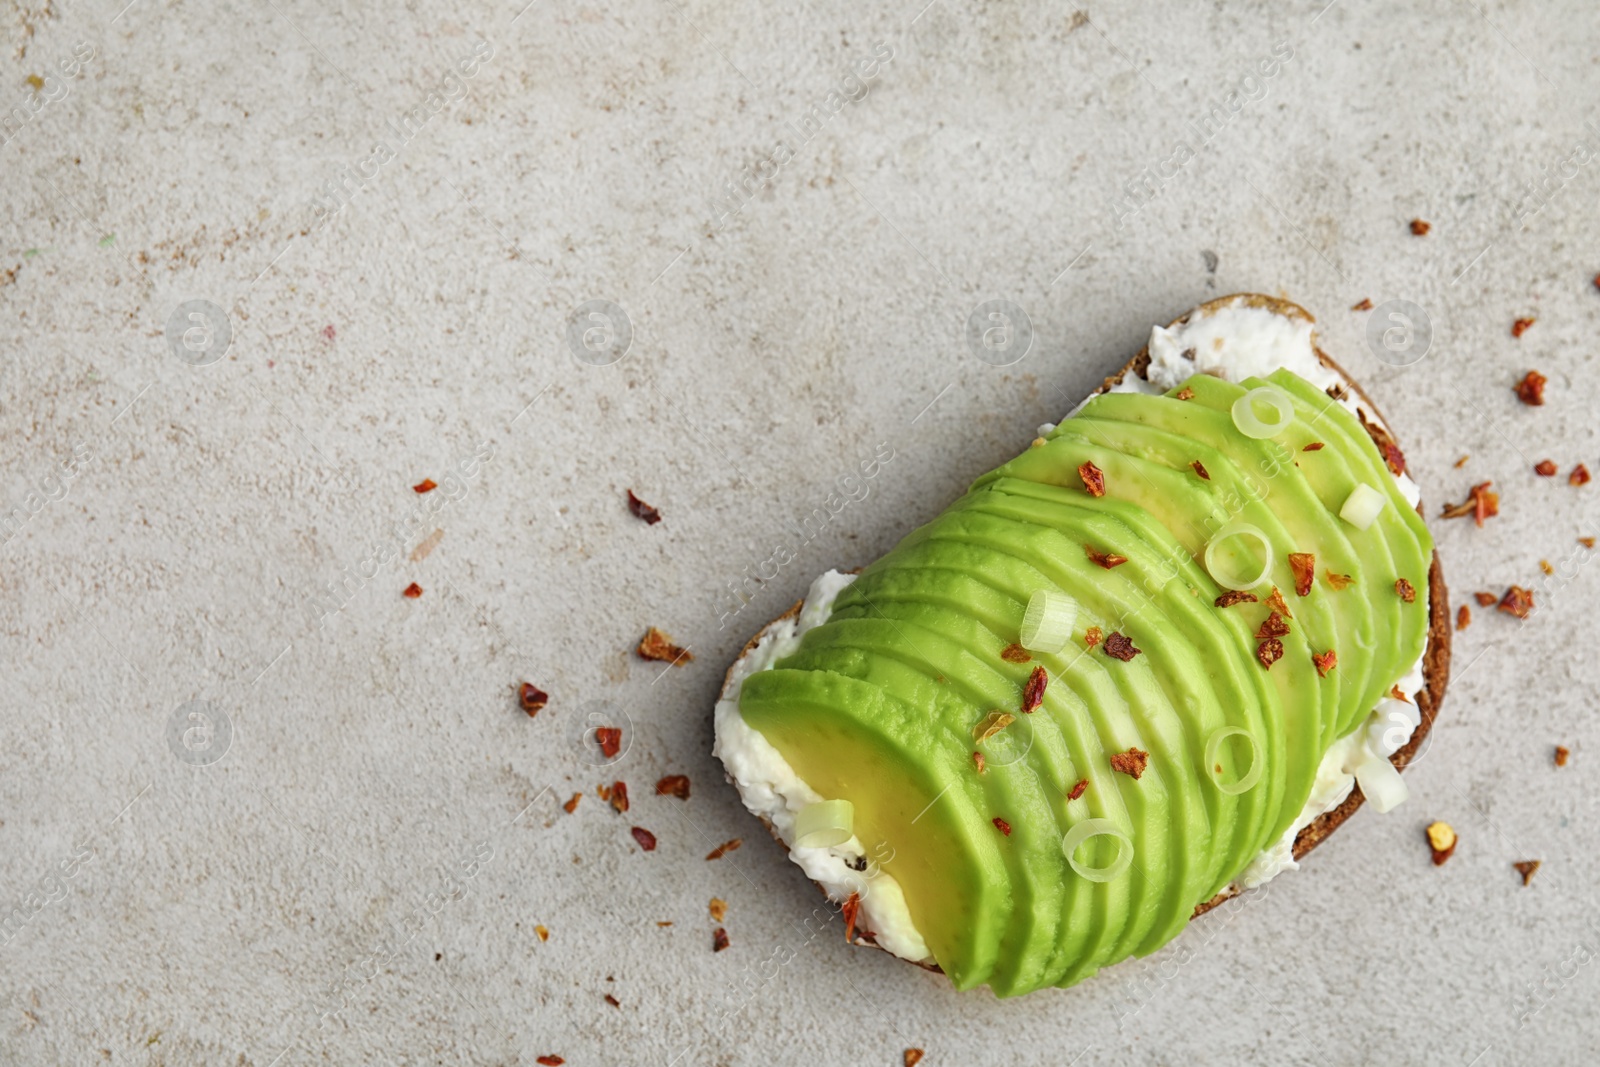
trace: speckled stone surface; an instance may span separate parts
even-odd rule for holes
[[[1577,0],[1157,4],[736,2],[311,4],[301,0],[9,0],[0,14],[0,446],[0,1062],[22,1064],[534,1064],[900,1064],[904,1048],[926,1048],[925,1064],[1576,1063],[1599,1041],[1594,616],[1598,485],[1569,486],[1574,463],[1597,469],[1600,25]],[[1168,948],[1076,987],[1002,1002],[842,941],[842,922],[742,809],[709,753],[711,705],[729,659],[824,568],[863,565],[1017,449],[1141,346],[1151,325],[1234,289],[1289,295],[1320,316],[1325,347],[1370,389],[1400,432],[1430,512],[1492,479],[1502,513],[1486,522],[1432,521],[1457,601],[1473,604],[1443,714],[1396,813],[1360,813],[1295,872],[1199,921]],[[1432,334],[1425,349],[1372,346],[1362,300],[1418,304]],[[793,529],[882,446],[894,457],[816,532]],[[991,299],[1015,306],[1008,349],[968,345],[972,312]],[[691,647],[694,662],[668,670],[629,651],[651,624]],[[1471,601],[1515,582],[1535,589],[1539,610],[1522,623]],[[1435,869],[1421,831],[1434,818],[1461,831],[1455,858]],[[1522,406],[1509,387],[1531,367],[1550,376],[1544,407]],[[593,726],[622,725],[623,753],[603,767]],[[725,898],[730,948],[713,954],[710,898]],[[527,679],[550,693],[531,720],[512,694]],[[653,795],[664,774],[690,776],[689,801]],[[630,487],[665,516],[650,526],[628,514]],[[595,795],[617,779],[630,786],[626,816]],[[1512,862],[1544,861],[1526,889]]]

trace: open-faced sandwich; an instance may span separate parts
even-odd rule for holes
[[[1399,774],[1433,722],[1449,671],[1449,608],[1438,562],[1396,439],[1370,400],[1318,346],[1312,316],[1288,301],[1248,293],[1211,301],[1152,333],[1148,346],[1077,409],[858,575],[831,571],[814,581],[805,600],[757,634],[730,669],[715,714],[715,751],[745,803],[829,897],[844,906],[849,938],[945,973],[961,989],[987,984],[1000,996],[1077,983],[1111,962],[1156,951],[1206,909],[1291,867],[1363,802],[1386,812],[1407,796]]]

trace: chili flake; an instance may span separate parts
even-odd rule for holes
[[[1258,646],[1256,655],[1263,667],[1270,670],[1271,665],[1282,658],[1284,651],[1282,643],[1278,638],[1271,638],[1261,642]]]
[[[413,581],[404,589],[402,595],[407,598],[415,599],[420,597],[423,593],[422,587]]]
[[[719,952],[729,947],[729,938],[725,929],[720,926],[713,931],[713,953]]]
[[[1532,406],[1541,406],[1544,402],[1544,389],[1548,379],[1535,370],[1531,370],[1513,387],[1519,399],[1525,404]]]
[[[1214,599],[1214,607],[1225,608],[1240,603],[1250,603],[1257,602],[1258,598],[1253,594],[1245,591],[1235,590],[1228,590]]]
[[[1023,691],[1021,709],[1022,713],[1031,713],[1039,707],[1042,703],[1049,678],[1048,674],[1042,666],[1036,666],[1031,673]]]
[[[1459,606],[1457,614],[1456,629],[1458,632],[1467,628],[1471,622],[1471,613],[1468,605],[1464,604]]]
[[[1328,569],[1325,573],[1325,578],[1329,586],[1336,591],[1341,590],[1352,584],[1354,580],[1352,576],[1348,574],[1337,574]]]
[[[1325,447],[1325,443],[1320,441],[1314,441],[1304,446],[1302,451],[1307,452],[1320,451]]]
[[[1112,553],[1103,553],[1096,550],[1093,546],[1085,544],[1086,554],[1091,561],[1108,570],[1112,569],[1129,561],[1127,557]]]
[[[1086,629],[1084,640],[1087,648],[1091,649],[1101,642],[1102,638],[1102,631],[1100,627],[1096,626],[1092,626]]]
[[[681,666],[693,660],[692,654],[686,649],[674,644],[668,635],[657,628],[649,627],[637,647],[638,656],[648,660],[667,661],[677,666]]]
[[[1477,526],[1482,527],[1484,518],[1498,515],[1498,494],[1489,491],[1492,482],[1487,481],[1473,486],[1469,491],[1468,499],[1459,504],[1447,504],[1441,512],[1441,518],[1453,518],[1472,515]]]
[[[554,1055],[542,1055],[536,1058],[536,1062],[544,1067],[560,1067],[566,1062],[562,1057]]]
[[[683,800],[690,799],[690,779],[684,775],[670,775],[662,778],[656,784],[656,795],[671,795]]]
[[[1425,236],[1431,231],[1431,224],[1419,218],[1411,221],[1409,225],[1411,233],[1416,236]]]
[[[1495,605],[1500,598],[1491,592],[1479,591],[1473,595],[1480,606],[1486,607]]]
[[[1351,307],[1351,311],[1364,311],[1371,310],[1374,306],[1370,298],[1365,298]]]
[[[1287,635],[1291,629],[1286,620],[1278,612],[1271,612],[1260,626],[1255,636],[1257,640],[1262,641]]]
[[[1032,658],[1031,653],[1019,643],[1011,643],[1001,650],[1000,656],[1005,661],[1018,664],[1029,662]]]
[[[742,839],[736,838],[728,841],[716,847],[706,856],[706,860],[710,861],[720,859],[729,852],[736,850],[742,845]]]
[[[662,517],[659,511],[636,496],[633,491],[627,489],[628,507],[631,513],[636,517],[651,525],[660,522]]]
[[[1465,466],[1465,464],[1470,460],[1470,455],[1463,454],[1453,465],[1455,469],[1459,469]]]
[[[607,993],[604,997],[605,1001],[612,1006],[620,1009],[620,1003],[614,995]]]
[[[917,1048],[906,1048],[903,1054],[903,1067],[916,1067],[921,1062],[925,1055],[924,1050]]]
[[[1191,466],[1199,477],[1204,480],[1210,480],[1210,476],[1203,464],[1199,460],[1191,461]]]
[[[1426,828],[1426,835],[1432,852],[1433,862],[1436,866],[1441,865],[1452,855],[1458,842],[1457,834],[1449,824],[1441,821],[1435,821]]]
[[[1130,638],[1118,632],[1113,632],[1106,636],[1104,643],[1104,651],[1106,655],[1124,662],[1129,662],[1143,651],[1134,646]]]
[[[1499,610],[1515,616],[1520,619],[1525,619],[1531,612],[1534,606],[1533,595],[1532,591],[1512,584],[1500,601],[1498,606]]]
[[[540,924],[534,927],[536,934],[542,943],[549,940],[550,933],[547,927]]]
[[[1567,747],[1559,745],[1555,747],[1553,755],[1553,761],[1556,767],[1564,767],[1567,763],[1570,755],[1570,751]]]
[[[1569,484],[1576,486],[1580,486],[1588,483],[1591,479],[1590,473],[1584,465],[1579,463],[1572,471],[1569,475]]]
[[[624,782],[616,781],[611,788],[610,803],[618,813],[626,813],[630,807],[627,788]]]
[[[982,752],[974,751],[972,754],[976,769],[980,775],[985,773],[985,760]]]
[[[1391,689],[1388,695],[1394,699],[1409,703],[1411,702],[1407,695],[1401,690],[1397,682]]]
[[[1536,320],[1533,318],[1519,318],[1513,321],[1511,329],[1511,333],[1514,338],[1520,338],[1524,332],[1534,324]]]
[[[1082,778],[1076,782],[1068,793],[1066,798],[1069,802],[1077,799],[1081,797],[1087,789],[1089,782],[1087,778]]]
[[[1539,860],[1513,862],[1512,866],[1522,876],[1522,883],[1525,888],[1530,882],[1532,877],[1542,864]]]
[[[1191,388],[1185,386],[1175,395],[1177,399],[1185,401],[1192,399],[1195,394]]]
[[[530,683],[523,682],[518,689],[518,699],[520,707],[532,718],[547,705],[549,695]]]
[[[1596,539],[1593,537],[1578,537],[1578,542],[1588,549],[1593,549],[1596,545]]]
[[[1292,614],[1288,608],[1281,593],[1274,586],[1265,603],[1269,608],[1288,618],[1293,618]]]
[[[981,743],[993,736],[1015,721],[1015,717],[1008,713],[997,710],[990,710],[984,719],[974,726],[972,731],[975,741]]]
[[[619,754],[622,732],[621,728],[613,727],[596,727],[595,732],[595,738],[604,756],[608,759],[614,758]]]
[[[1394,588],[1398,596],[1406,603],[1411,603],[1415,602],[1416,596],[1416,591],[1413,585],[1407,579],[1401,578],[1396,580]]]
[[[1131,747],[1125,752],[1110,754],[1109,763],[1112,769],[1138,780],[1147,768],[1149,756],[1148,752],[1141,750],[1136,747]]]
[[[1091,461],[1087,461],[1078,467],[1078,473],[1090,495],[1097,498],[1105,496],[1105,481],[1103,472]]]
[[[1002,818],[997,816],[992,819],[994,826],[1005,836],[1009,837],[1012,832],[1012,828],[1008,822]]]
[[[1554,574],[1554,566],[1547,560],[1540,559],[1539,566],[1541,570],[1545,575],[1549,576]]]
[[[1311,553],[1290,553],[1287,558],[1295,579],[1295,588],[1297,595],[1304,597],[1309,594],[1314,579],[1315,563],[1315,555]]]
[[[575,792],[569,800],[563,804],[563,809],[570,814],[574,813],[582,796],[582,792]]]
[[[1558,469],[1556,464],[1551,459],[1546,459],[1534,466],[1534,472],[1538,475],[1544,477],[1552,477],[1556,474]]]
[[[1313,663],[1320,677],[1326,677],[1327,673],[1337,666],[1337,656],[1335,650],[1329,650],[1324,653],[1312,655]]]
[[[415,493],[419,494],[425,494],[437,488],[437,484],[430,478],[427,478],[412,487]]]
[[[655,850],[657,843],[655,835],[647,830],[636,826],[631,828],[631,832],[641,849],[646,852]]]

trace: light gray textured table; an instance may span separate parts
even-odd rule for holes
[[[317,5],[299,0],[15,0],[6,7],[0,197],[4,479],[0,566],[0,1063],[523,1064],[899,1064],[903,1048],[925,1047],[927,1063],[1579,1063],[1600,1039],[1595,784],[1595,576],[1575,538],[1598,532],[1596,493],[1529,472],[1541,458],[1596,468],[1597,167],[1600,49],[1592,4],[1502,0],[1195,4],[747,3]],[[1503,513],[1487,523],[1433,521],[1457,601],[1516,582],[1537,588],[1541,610],[1524,623],[1484,609],[1459,637],[1449,699],[1402,810],[1360,814],[1294,874],[1196,924],[1169,948],[1078,987],[1002,1002],[842,943],[840,922],[741,808],[710,755],[710,709],[726,663],[823,568],[867,563],[1065,410],[1163,322],[1208,297],[1243,289],[1287,294],[1320,315],[1327,347],[1381,398],[1431,509],[1493,479]],[[1367,346],[1361,299],[1421,304],[1433,333],[1422,361],[1393,367]],[[1027,355],[1006,368],[979,361],[963,340],[969,313],[990,298],[1016,303],[1032,323]],[[895,458],[809,542],[789,530],[883,441]],[[693,664],[668,671],[629,652],[649,624],[692,646]],[[624,724],[626,754],[606,769],[582,731],[600,720]],[[1457,856],[1435,870],[1420,832],[1435,817],[1461,830]],[[1551,377],[1546,406],[1522,407],[1508,386],[1533,366]],[[783,544],[797,553],[741,605],[729,596]],[[522,679],[549,690],[550,705],[531,721],[511,698]],[[711,952],[710,897],[727,899],[730,949]],[[568,321],[590,299],[622,309],[585,322],[576,359]],[[633,789],[626,818],[593,794],[614,778]],[[688,803],[651,794],[669,772],[693,779]],[[628,487],[666,515],[649,527],[626,511]],[[714,863],[703,854],[733,836],[746,846]],[[629,826],[652,829],[660,848],[641,853]],[[1528,889],[1510,866],[1544,861]]]

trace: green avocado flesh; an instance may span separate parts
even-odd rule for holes
[[[1307,802],[1320,760],[1334,742],[1354,731],[1425,649],[1432,539],[1357,417],[1318,388],[1282,370],[1237,384],[1200,374],[1164,396],[1117,392],[1098,396],[1024,454],[978,479],[963,497],[860,574],[792,654],[743,681],[740,712],[820,795],[853,802],[856,834],[902,887],[912,921],[958,989],[987,984],[1001,997],[1076,983],[1119,959],[1153,952],[1181,932],[1193,912],[1285,833]],[[1258,528],[1272,545],[1274,563],[1250,600],[1223,607],[1203,555],[1216,532],[1236,520]],[[1018,663],[1006,659],[1032,594],[1059,590],[1078,604],[1072,636],[1061,651]],[[1108,881],[1083,877],[1063,853],[1063,835],[1087,819],[1109,820],[1131,845],[1131,863]],[[1269,383],[1291,399],[1294,421],[1272,439],[1254,440],[1236,429],[1231,407],[1246,391]],[[1275,586],[1291,613],[1279,660],[1263,667],[1258,636]],[[1380,491],[1386,504],[1366,531],[1339,518],[1340,508],[1360,484]],[[1098,837],[1077,848],[1078,869],[1109,867],[1118,849],[1115,837]],[[1048,674],[1043,703],[1023,712],[1023,689],[1038,666]],[[1310,591],[1299,595],[1290,553],[1316,557]],[[1149,755],[1140,777],[1113,768],[1111,758],[1134,748]],[[996,709],[1016,720],[980,742],[974,730]],[[1104,473],[1104,496],[1092,496],[1078,470],[1088,462]],[[1107,653],[1114,633],[1140,650],[1128,660]],[[1258,764],[1263,772],[1248,790],[1224,791]],[[1209,762],[1206,747],[1226,727],[1249,734],[1219,742]],[[1087,549],[1127,558],[1109,569],[1090,557]],[[1331,650],[1338,660],[1323,676],[1312,659]],[[1421,594],[1408,604],[1396,590],[1401,578]]]

